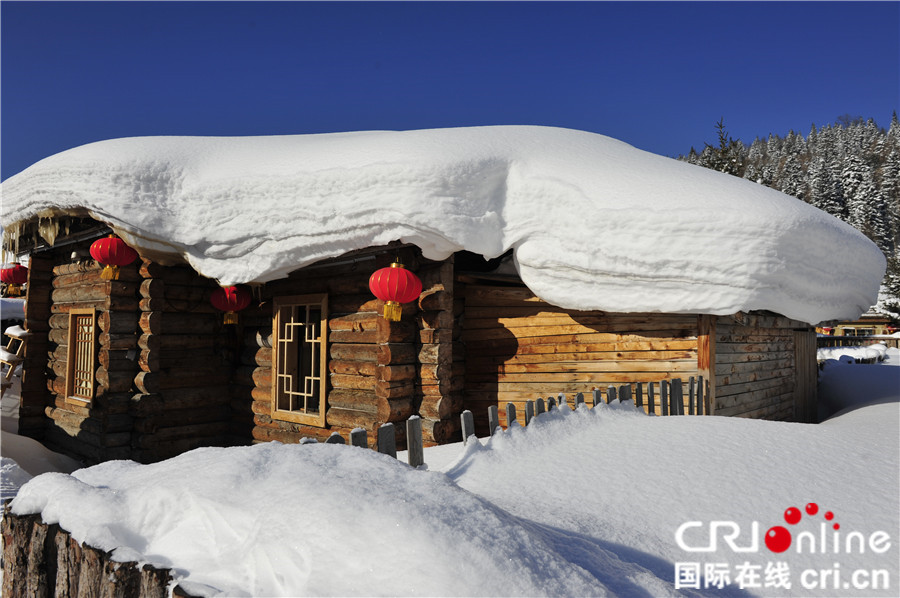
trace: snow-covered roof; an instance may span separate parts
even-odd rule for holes
[[[55,212],[88,214],[106,224],[143,254],[158,259],[184,259],[199,272],[224,284],[270,281],[321,259],[398,240],[419,246],[427,258],[442,259],[463,248],[492,259],[512,248],[520,277],[533,292],[550,303],[572,309],[726,314],[762,308],[811,323],[856,317],[875,302],[886,262],[876,246],[848,225],[792,197],[748,181],[646,152],[600,134],[530,125],[429,130],[258,137],[151,137],[116,139],[86,145],[46,158],[3,183],[3,226]]]

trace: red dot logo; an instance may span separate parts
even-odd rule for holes
[[[824,516],[826,520],[831,520],[834,518],[834,514],[830,511],[827,511]]]
[[[802,516],[800,510],[794,507],[790,507],[785,511],[784,516],[785,521],[789,524],[793,525],[799,522]]]
[[[792,541],[792,537],[789,531],[785,528],[781,526],[774,526],[767,531],[765,535],[765,544],[772,552],[781,553],[787,550],[790,546]],[[796,521],[799,521],[799,513]],[[787,520],[787,512],[786,517]]]
[[[816,515],[818,511],[818,505],[815,503],[808,503],[805,509],[808,515]]]

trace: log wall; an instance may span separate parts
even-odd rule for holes
[[[804,364],[815,364],[815,354],[801,348],[795,341],[795,331],[805,337],[814,332],[809,325],[774,314],[752,312],[717,318],[715,370],[716,374],[715,415],[750,417],[762,419],[809,421],[809,411],[815,402],[815,382],[810,380],[808,369],[804,370]]]
[[[245,326],[242,349],[243,381],[250,393],[253,418],[252,437],[255,442],[269,441],[296,442],[305,437],[323,440],[336,431],[347,439],[351,430],[357,427],[367,429],[370,446],[374,446],[378,427],[387,422],[403,422],[411,415],[421,413],[423,420],[423,438],[430,444],[446,441],[458,428],[458,389],[454,389],[449,377],[452,354],[452,262],[430,262],[413,248],[402,248],[327,262],[294,272],[287,278],[268,283],[260,289],[261,303],[241,313]],[[328,377],[325,428],[284,421],[273,416],[272,302],[275,297],[322,293],[328,295]],[[401,322],[388,322],[380,315],[384,304],[372,296],[367,284],[371,273],[390,264],[397,257],[423,280],[423,292],[419,302],[404,305]],[[398,425],[398,443],[403,447],[405,430]]]
[[[50,280],[43,285],[50,293],[50,301],[44,322],[47,328],[46,387],[50,394],[44,407],[46,426],[43,442],[50,448],[70,455],[92,464],[107,460],[132,458],[131,436],[132,418],[129,411],[133,392],[133,379],[137,371],[138,325],[138,290],[140,278],[136,264],[121,268],[119,281],[106,281],[101,278],[102,267],[90,259],[72,261],[66,257],[73,248],[67,247],[40,258],[54,263]],[[88,403],[80,404],[66,400],[66,388],[69,312],[77,308],[92,308],[96,310],[96,352],[93,399]]]
[[[233,443],[232,390],[239,350],[238,333],[234,326],[224,326],[223,315],[210,304],[210,295],[218,286],[213,280],[202,277],[188,266],[163,266],[144,259],[139,265],[137,329],[137,370],[133,376],[134,393],[131,399],[133,459],[146,463],[162,460],[202,446],[226,446]]]
[[[615,314],[596,311],[577,311],[558,308],[539,299],[526,288],[479,285],[456,283],[463,305],[456,307],[461,317],[455,364],[464,371],[465,387],[463,399],[466,408],[476,414],[476,430],[479,435],[488,434],[486,417],[482,416],[490,405],[499,405],[502,425],[506,426],[504,405],[510,401],[521,411],[526,400],[582,392],[586,395],[598,387],[605,394],[607,386],[694,376],[704,373],[698,365],[699,318],[695,315],[661,314]]]

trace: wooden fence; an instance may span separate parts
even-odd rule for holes
[[[704,415],[710,413],[707,382],[701,377],[690,377],[686,383],[680,379],[660,381],[657,394],[657,383],[651,382],[646,385],[646,396],[643,383],[609,386],[605,394],[607,403],[617,400],[621,402],[633,400],[636,407],[644,409],[649,414],[655,414],[658,400],[661,415]],[[409,466],[416,467],[424,465],[424,449],[420,416],[412,416],[406,421],[407,454]],[[540,398],[526,401],[524,413],[524,425],[528,425],[535,417],[568,404],[568,399],[564,393],[559,393],[557,397]],[[385,423],[377,429],[376,449],[381,453],[396,457],[396,429],[394,423]],[[462,439],[464,443],[474,434],[474,417],[471,411],[467,410],[461,414]],[[357,428],[350,432],[350,445],[364,448],[368,447],[368,437],[365,429]],[[498,407],[493,405],[488,408],[489,429],[495,433],[501,428]],[[506,422],[519,422],[515,405],[509,402],[506,406]],[[591,404],[594,408],[604,400],[601,389],[594,389],[591,396]],[[577,393],[573,399],[575,409],[588,407],[583,393]],[[335,431],[324,443],[346,444],[346,440]],[[314,438],[303,438],[301,444],[317,443]]]
[[[873,335],[869,336],[817,336],[817,348],[841,347],[854,346],[864,346],[879,343],[883,343],[889,348],[900,348],[900,338],[894,336],[884,335]]]

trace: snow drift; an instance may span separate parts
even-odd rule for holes
[[[202,274],[226,284],[269,281],[324,258],[399,239],[419,246],[427,258],[442,259],[463,248],[492,259],[511,248],[522,280],[542,299],[565,308],[633,312],[677,312],[726,314],[763,308],[807,322],[855,318],[875,302],[885,263],[878,248],[850,226],[798,200],[757,184],[646,152],[601,135],[573,130],[530,126],[497,126],[435,130],[237,138],[155,137],[115,139],[82,146],[42,160],[3,183],[3,226],[55,213],[87,214],[106,223],[143,254],[162,261],[186,260]]]

